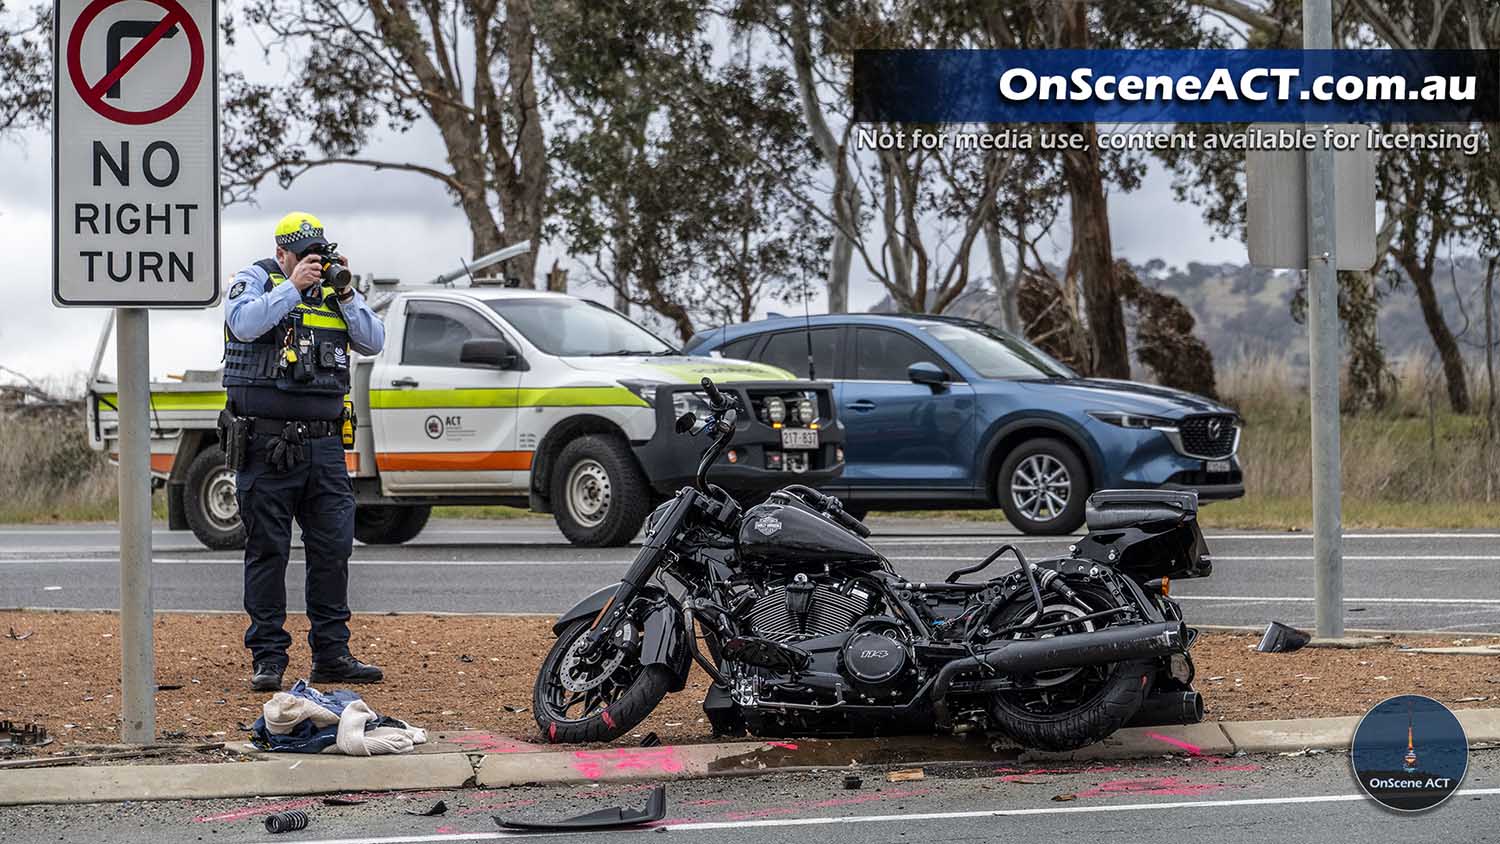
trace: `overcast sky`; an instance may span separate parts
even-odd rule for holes
[[[287,211],[304,210],[319,216],[356,270],[419,283],[454,267],[471,253],[466,220],[435,181],[420,175],[345,167],[316,170],[286,191],[270,183],[257,196],[258,205],[229,207],[222,215],[223,276],[271,254],[274,222]],[[50,136],[42,130],[0,140],[0,250],[9,258],[0,282],[0,365],[36,378],[67,379],[87,371],[106,311],[99,309],[58,309],[51,304],[50,205]],[[1110,196],[1112,235],[1116,253],[1134,262],[1160,257],[1169,263],[1244,261],[1243,245],[1214,238],[1195,207],[1174,201],[1168,175],[1156,168],[1137,192]],[[151,317],[151,371],[154,378],[192,368],[216,368],[221,354],[221,312],[216,308],[205,311],[155,311]],[[381,137],[373,148],[381,157],[442,163],[445,153],[433,130],[421,122],[412,132]],[[884,296],[881,287],[858,270],[857,261],[851,292],[851,308],[865,310]],[[222,59],[234,66],[239,55],[255,55],[261,74],[279,71],[265,65],[261,48],[244,40]],[[1066,225],[1058,225],[1044,254],[1065,261],[1068,238]],[[544,270],[555,256],[568,266],[565,244],[547,243],[539,267]],[[573,293],[605,301],[613,299],[606,291],[574,284]],[[114,372],[112,344],[103,371]],[[786,307],[769,301],[761,312]],[[985,260],[978,246],[976,267]]]

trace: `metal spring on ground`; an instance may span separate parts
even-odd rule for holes
[[[301,811],[285,811],[267,816],[264,820],[265,829],[271,833],[279,833],[299,830],[307,827],[309,820],[308,813]]]

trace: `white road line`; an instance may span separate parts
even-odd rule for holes
[[[710,831],[727,829],[823,826],[869,823],[891,823],[999,817],[1018,817],[1048,815],[1065,815],[1184,809],[1232,808],[1246,806],[1362,802],[1370,799],[1361,794],[1328,795],[1139,803],[944,812],[748,820],[741,821],[670,824],[655,828],[675,832]],[[303,844],[421,844],[425,842],[496,840],[522,835],[530,837],[578,835],[572,832],[541,833],[474,832],[404,836],[345,838],[310,841]],[[1478,797],[1500,794],[1500,788],[1457,790],[1456,796]]]

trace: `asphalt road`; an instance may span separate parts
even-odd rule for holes
[[[629,564],[634,549],[579,549],[567,544],[548,520],[436,521],[413,543],[394,547],[357,547],[351,566],[351,605],[358,611],[558,613],[592,590],[615,581]],[[1349,628],[1500,633],[1500,531],[1352,531],[1345,536],[1346,623]],[[1261,626],[1271,619],[1304,626],[1313,623],[1312,538],[1306,533],[1210,532],[1208,542],[1217,562],[1213,578],[1174,582],[1173,590],[1196,623]],[[118,608],[118,539],[110,525],[0,527],[0,607]],[[1065,553],[1067,538],[1017,537],[996,526],[934,520],[876,519],[873,543],[913,579],[938,580],[951,570],[981,559],[1002,541],[1015,541],[1031,557]],[[158,610],[237,610],[241,604],[240,558],[237,553],[206,551],[189,533],[158,530],[155,537],[155,599]],[[299,611],[303,570],[298,549],[288,573],[290,604]]]
[[[861,789],[844,790],[842,770],[669,783],[665,838],[647,830],[539,835],[540,839],[596,842],[663,841],[703,844],[730,841],[740,844],[884,844],[896,842],[998,842],[1150,844],[1208,840],[1220,844],[1329,844],[1355,841],[1450,844],[1500,841],[1500,750],[1475,751],[1460,792],[1426,814],[1398,815],[1362,798],[1342,753],[1300,758],[1173,759],[1093,765],[931,767],[922,781],[887,783],[879,772],[866,771]],[[506,838],[491,818],[559,819],[611,806],[641,806],[650,784],[367,795],[363,806],[329,807],[316,798],[149,803],[5,808],[0,841],[221,842],[320,842],[330,844],[472,841]],[[265,813],[300,808],[312,816],[307,830],[267,836],[263,824]],[[415,817],[406,811],[428,807],[440,798],[448,805],[442,817]]]

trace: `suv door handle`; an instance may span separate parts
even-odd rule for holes
[[[415,387],[419,386],[419,382],[413,378],[407,377],[403,377],[401,378],[392,380],[390,383],[392,387]]]
[[[860,412],[869,411],[875,409],[876,405],[874,402],[866,399],[862,399],[852,402],[848,405],[849,409]]]

